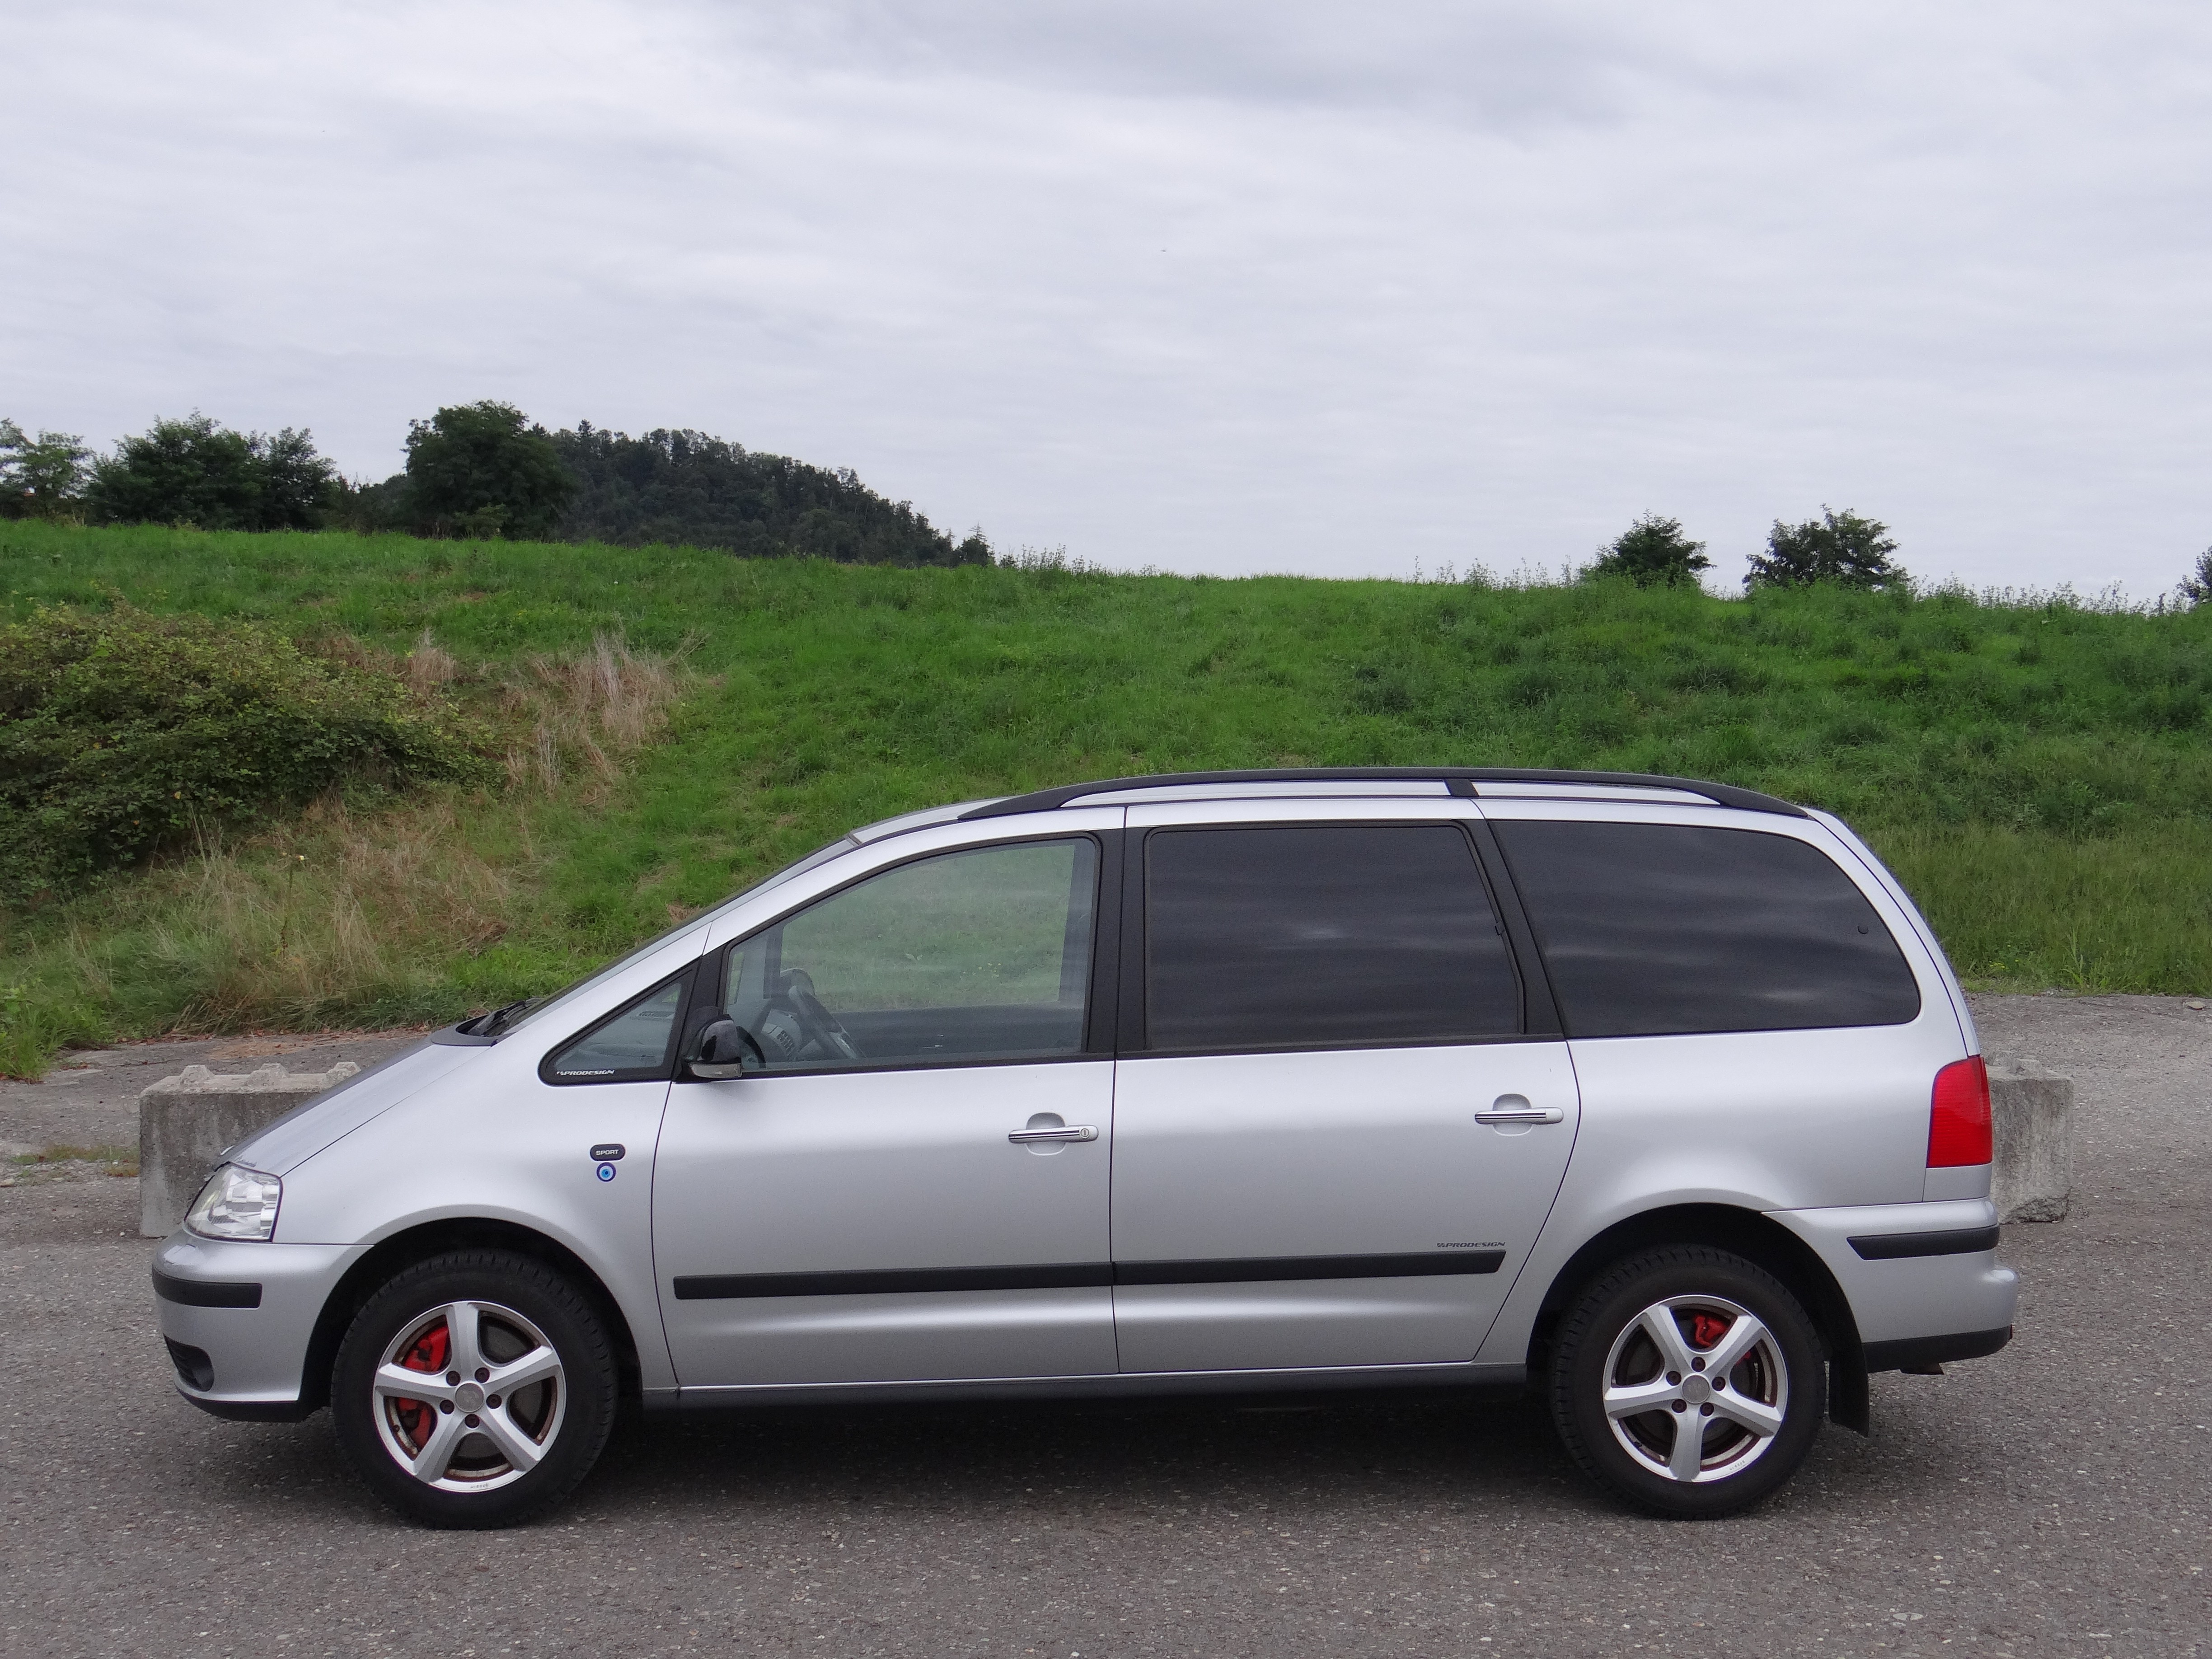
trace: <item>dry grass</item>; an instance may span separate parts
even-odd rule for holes
[[[435,643],[432,630],[426,627],[419,636],[416,647],[404,662],[401,671],[411,687],[420,693],[428,694],[443,690],[462,675],[460,660]]]
[[[295,823],[232,846],[205,836],[195,854],[147,872],[129,893],[136,925],[118,935],[112,909],[98,927],[71,927],[58,945],[70,976],[95,1005],[121,1012],[155,994],[168,1004],[165,1028],[180,1034],[312,1024],[357,1001],[404,1001],[435,963],[483,950],[507,933],[521,867],[512,857],[487,858],[450,795],[410,800],[376,812],[356,812],[335,796],[317,802]]]
[[[568,656],[535,654],[526,659],[501,688],[500,706],[506,725],[527,727],[527,736],[509,744],[504,760],[511,783],[550,796],[581,790],[587,800],[620,774],[622,759],[648,744],[664,729],[683,689],[681,663],[696,641],[667,655],[635,650],[619,637],[601,634],[588,652]],[[434,645],[426,631],[409,664],[423,663],[421,675],[450,674],[453,659]]]
[[[502,738],[504,763],[510,783],[548,798],[595,791],[620,775],[625,759],[660,735],[684,688],[684,660],[700,641],[696,634],[672,653],[635,649],[618,634],[597,634],[589,649],[572,653],[532,653],[502,672],[471,665],[441,647],[426,627],[405,657],[393,657],[348,635],[331,635],[318,647],[327,656],[403,679],[419,696],[456,700],[487,718]]]

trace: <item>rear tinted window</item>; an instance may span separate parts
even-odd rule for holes
[[[1376,1045],[1462,1040],[1518,1031],[1519,985],[1466,836],[1456,826],[1322,826],[1156,831],[1146,839],[1146,1041],[1152,1048],[1200,1049]]]
[[[1911,973],[1882,921],[1854,884],[1817,848],[1789,837],[1752,831],[1675,825],[1503,822],[1495,823],[1528,911],[1570,1035],[1580,1037],[1838,1027],[1906,1023],[1917,1015],[1921,1000]]]

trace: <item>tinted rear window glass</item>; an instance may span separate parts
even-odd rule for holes
[[[1519,1030],[1519,984],[1465,834],[1454,825],[1427,826],[1321,826],[1155,831],[1146,839],[1146,1039],[1152,1048],[1202,1049],[1377,1045],[1462,1040]]]
[[[1532,921],[1570,1035],[1580,1037],[1839,1027],[1907,1023],[1920,1011],[1918,987],[1887,928],[1855,884],[1819,848],[1789,837],[1752,831],[1677,825],[1501,822],[1495,823]]]

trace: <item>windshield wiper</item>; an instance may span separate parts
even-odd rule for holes
[[[526,998],[460,1024],[456,1029],[461,1035],[484,1037],[497,1036],[514,1018],[533,1004],[538,999]]]

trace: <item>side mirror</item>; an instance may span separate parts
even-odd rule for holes
[[[765,1070],[765,1057],[757,1040],[735,1022],[724,1018],[710,1023],[699,1034],[696,1055],[687,1062],[690,1076],[702,1080],[725,1080]]]

